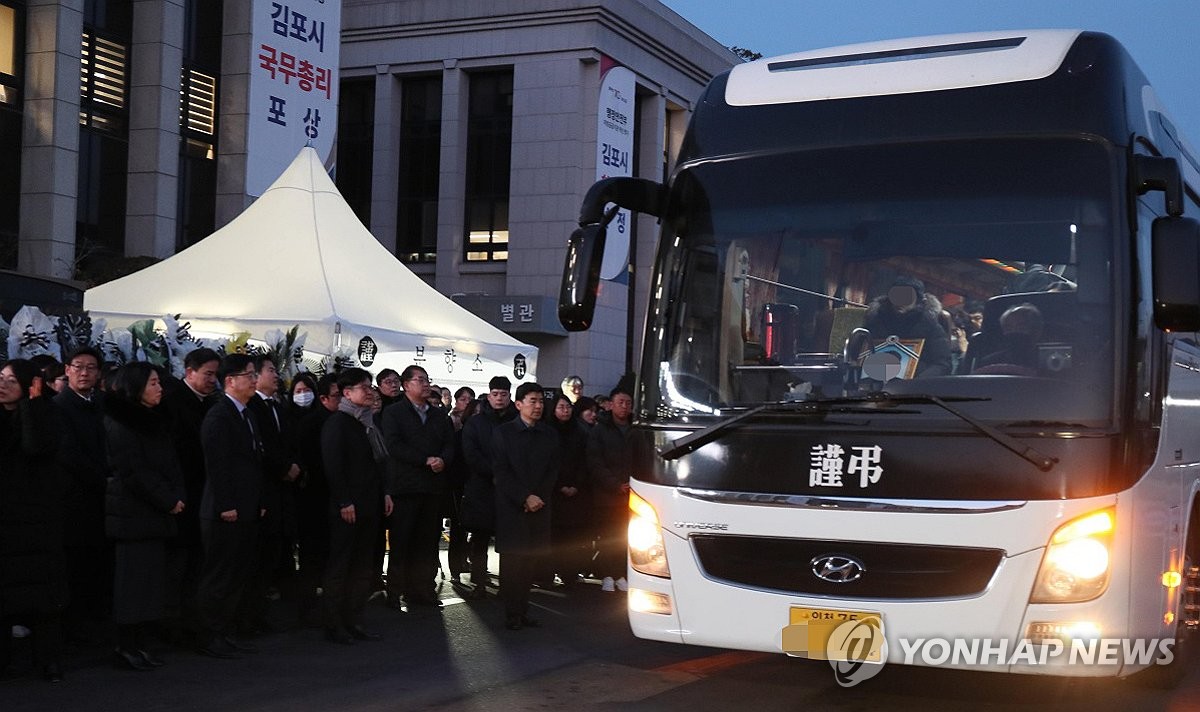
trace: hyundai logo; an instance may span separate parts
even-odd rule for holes
[[[854,582],[860,579],[866,571],[865,565],[859,560],[850,556],[833,554],[814,557],[810,563],[812,573],[818,578],[825,581],[838,584]]]

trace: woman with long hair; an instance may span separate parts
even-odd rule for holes
[[[167,540],[176,534],[176,517],[185,509],[186,489],[171,435],[169,419],[157,410],[163,391],[158,369],[143,361],[124,364],[112,380],[105,422],[109,459],[113,474],[106,501],[106,533],[116,541],[113,607],[113,619],[117,627],[117,646],[112,660],[117,667],[148,672],[165,663],[146,650],[146,626],[164,615],[167,574]]]
[[[62,638],[61,616],[68,598],[63,536],[62,506],[67,483],[55,459],[60,433],[49,397],[43,397],[44,384],[39,368],[29,360],[13,359],[0,369],[0,675],[4,674],[11,658],[11,626],[20,624],[30,629],[35,663],[50,682],[62,681],[62,672],[59,658]]]
[[[549,414],[545,420],[559,434],[559,476],[553,492],[552,513],[552,545],[549,572],[558,574],[564,586],[570,587],[578,582],[579,574],[584,572],[590,557],[591,540],[590,533],[590,514],[586,489],[586,451],[587,433],[580,421],[574,417],[574,409],[568,394],[556,392],[554,399],[548,402],[545,411]]]

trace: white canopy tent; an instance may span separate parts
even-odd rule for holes
[[[178,314],[191,323],[193,336],[223,338],[243,331],[260,341],[268,330],[298,327],[306,335],[305,352],[325,356],[340,349],[374,372],[419,363],[436,383],[450,387],[466,385],[485,390],[489,378],[504,374],[515,384],[536,378],[537,349],[513,338],[452,302],[406,268],[371,235],[341,196],[312,148],[304,148],[279,178],[240,216],[202,241],[161,262],[123,278],[89,289],[83,302],[93,319],[105,318],[111,328],[124,327],[137,320]],[[360,355],[371,348],[368,338],[376,348],[373,360]]]

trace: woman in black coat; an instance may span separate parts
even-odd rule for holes
[[[113,616],[118,629],[114,665],[140,671],[152,670],[164,663],[146,651],[145,625],[163,617],[167,575],[166,542],[176,534],[176,516],[185,509],[186,489],[171,436],[169,418],[156,410],[163,392],[157,368],[145,362],[125,364],[114,378],[105,421],[109,458],[113,474],[106,502],[106,533],[116,541]]]
[[[60,434],[51,400],[42,396],[43,383],[38,368],[28,360],[13,359],[0,370],[0,673],[4,672],[11,660],[11,627],[19,623],[31,629],[34,659],[47,679],[55,683],[63,679],[59,659],[62,638],[61,615],[68,598],[63,540],[63,500],[67,483],[55,459]]]
[[[559,434],[559,472],[553,495],[551,574],[557,572],[564,586],[570,586],[578,582],[578,574],[586,572],[591,560],[591,520],[586,488],[587,479],[586,466],[587,432],[579,420],[575,418],[572,404],[565,394],[558,392],[545,410],[547,414],[543,419]]]

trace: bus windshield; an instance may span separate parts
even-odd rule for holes
[[[672,183],[650,311],[651,329],[646,348],[644,420],[668,420],[705,414],[719,415],[767,403],[799,401],[881,391],[964,398],[963,409],[977,418],[1013,422],[1057,422],[1099,427],[1111,421],[1115,349],[1113,244],[1117,161],[1107,144],[1085,140],[1023,138],[876,145],[706,160],[682,167]],[[916,417],[947,417],[938,408],[918,409]]]

